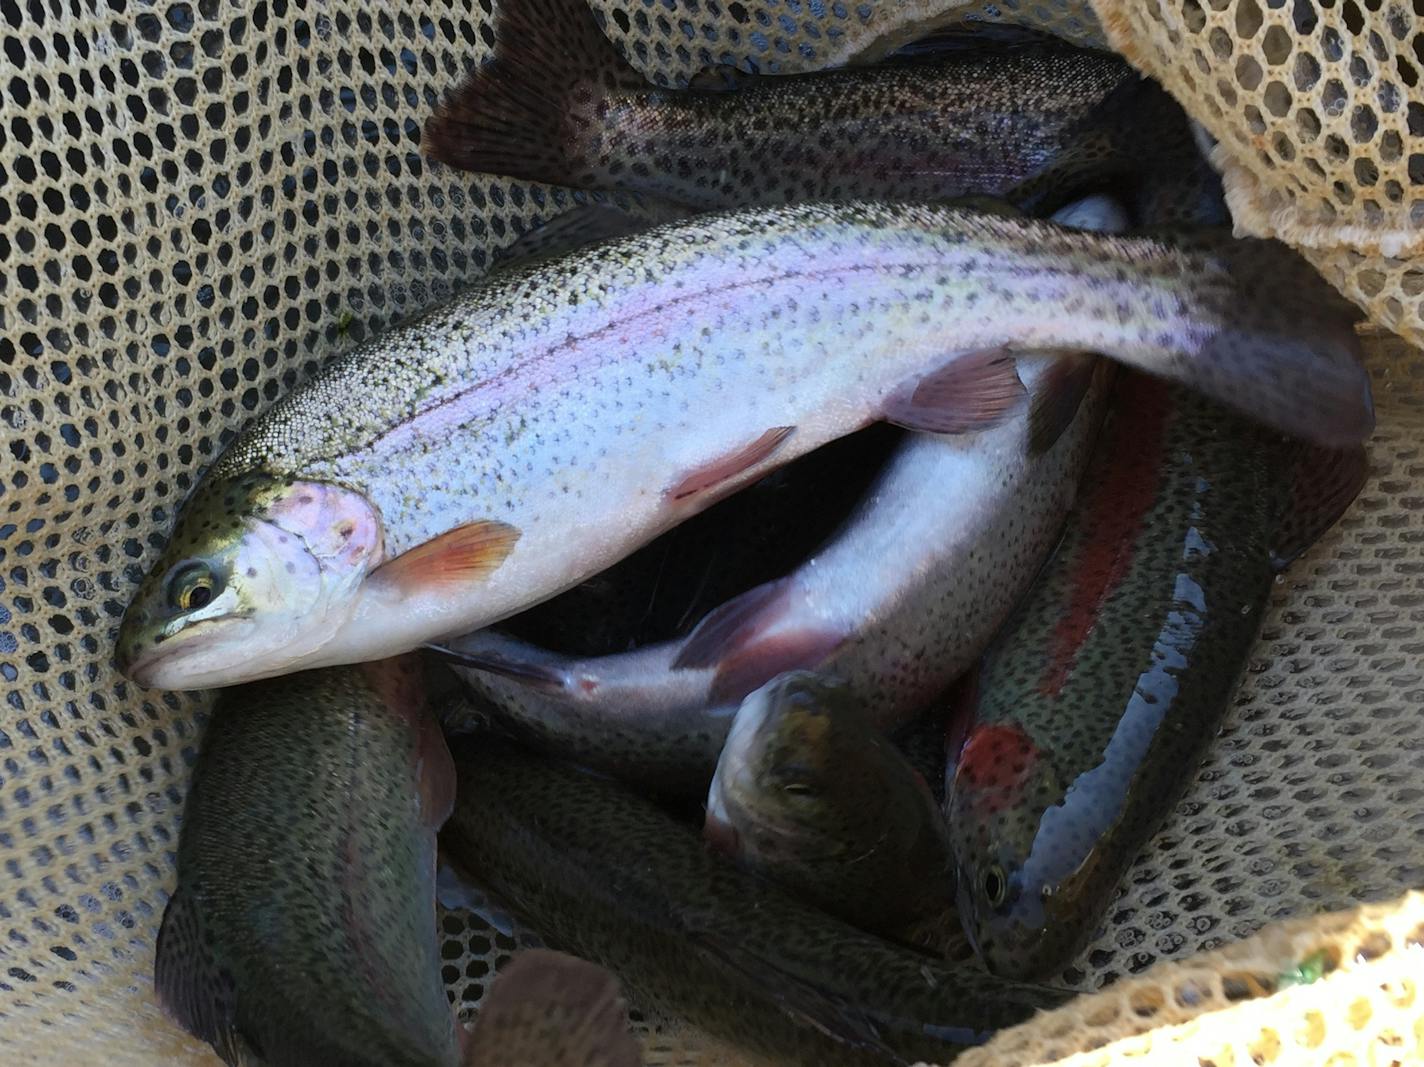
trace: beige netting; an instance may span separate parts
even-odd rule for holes
[[[1097,0],[1093,1],[1111,43],[1143,70],[1158,78],[1220,142],[1214,161],[1224,174],[1230,204],[1238,230],[1285,240],[1304,250],[1328,278],[1380,323],[1419,343],[1424,341],[1424,2],[1417,0]]]
[[[206,699],[136,691],[110,665],[116,622],[140,572],[154,557],[178,503],[236,426],[353,339],[436,300],[481,271],[490,251],[563,201],[550,190],[452,173],[417,158],[418,126],[438,97],[489,45],[490,9],[471,0],[159,4],[0,0],[0,426],[0,1054],[8,1065],[215,1063],[212,1053],[162,1020],[150,990],[154,938],[171,877],[176,827]],[[1067,978],[1082,989],[1242,937],[1274,919],[1392,897],[1424,882],[1424,722],[1421,718],[1424,601],[1424,354],[1381,342],[1373,355],[1380,420],[1371,484],[1343,524],[1277,589],[1256,659],[1221,743],[1167,827],[1129,874],[1101,935]],[[833,0],[745,3],[623,0],[625,18],[669,76],[680,70],[678,11],[726,36],[742,17],[840,18]],[[449,991],[472,1007],[490,971],[515,943],[464,910],[443,915]],[[1340,968],[1320,1004],[1331,1049],[1359,996],[1387,1012],[1372,971]],[[649,1038],[653,1063],[736,1063],[723,1047],[660,1023]],[[1293,1035],[1298,1010],[1270,1000],[1237,1006],[1237,1015]],[[985,11],[992,17],[1058,17],[1071,8],[1046,1]],[[883,34],[883,25],[846,45],[850,55]],[[875,0],[875,16],[918,9]],[[1401,1007],[1417,1041],[1423,1011]],[[616,4],[598,0],[613,29]]]

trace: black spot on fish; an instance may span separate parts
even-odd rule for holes
[[[246,576],[250,578],[255,578],[257,575],[257,571],[255,567],[249,567],[246,571]]]

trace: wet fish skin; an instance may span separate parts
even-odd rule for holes
[[[458,299],[354,349],[257,418],[226,451],[184,505],[168,547],[134,597],[121,628],[116,660],[129,676],[148,687],[203,688],[319,666],[378,658],[497,621],[574,585],[763,473],[881,416],[921,429],[967,428],[1001,416],[1013,398],[981,386],[1002,386],[1013,369],[989,357],[1004,348],[1092,350],[1248,407],[1255,417],[1329,441],[1358,441],[1373,425],[1368,382],[1358,362],[1353,308],[1282,246],[1213,236],[1177,243],[1073,233],[1051,225],[924,205],[859,202],[798,205],[703,216],[491,276]]]
[[[441,840],[446,858],[522,918],[548,944],[599,962],[617,973],[639,1003],[660,1009],[797,1064],[896,1064],[922,1057],[940,1063],[965,1042],[1066,1000],[1068,993],[993,979],[977,969],[962,970],[876,938],[795,902],[775,888],[708,853],[695,831],[625,787],[540,758],[487,735],[457,742],[458,802]]]
[[[1198,155],[1186,118],[1168,94],[1113,53],[1075,49],[1052,37],[1024,34],[945,35],[915,58],[803,75],[754,77],[720,68],[705,82],[731,81],[734,91],[670,90],[650,85],[620,56],[583,0],[521,0],[496,12],[496,57],[478,66],[423,127],[424,154],[464,169],[582,188],[632,191],[703,209],[828,199],[879,198],[934,201],[975,194],[1005,196],[1032,213],[1046,214],[1073,196],[1115,180],[1134,183],[1147,173],[1173,174]]]
[[[982,664],[970,707],[973,725],[946,786],[946,812],[960,864],[960,909],[968,934],[994,972],[1019,978],[1044,976],[1062,968],[1094,930],[1122,873],[1168,812],[1216,731],[1247,658],[1278,568],[1318,538],[1353,500],[1366,472],[1362,449],[1327,451],[1267,433],[1188,393],[1135,375],[1122,375],[1115,405],[1058,549]]]
[[[844,684],[809,671],[784,673],[746,697],[736,714],[708,794],[704,837],[743,868],[775,882],[794,895],[871,932],[905,943],[917,943],[928,928],[940,929],[955,900],[955,867],[945,821],[923,778],[873,725]]]
[[[835,535],[790,572],[719,607],[684,638],[605,657],[566,657],[490,629],[447,642],[459,674],[499,724],[543,749],[662,792],[704,794],[741,698],[780,671],[798,668],[826,671],[844,680],[876,728],[892,732],[924,708],[978,656],[1030,582],[1058,535],[1101,417],[1106,366],[1084,396],[1078,376],[1059,378],[1055,366],[1042,360],[1020,365],[1035,404],[1065,390],[1082,403],[1053,445],[1034,455],[1032,419],[1024,417],[968,437],[909,436]],[[446,729],[462,728],[446,716]]]
[[[251,1052],[273,1067],[339,1063],[347,1067],[448,1067],[460,1061],[456,1029],[441,977],[435,910],[435,832],[453,801],[453,771],[446,745],[424,707],[417,656],[371,664],[311,672],[231,690],[222,696],[205,731],[185,808],[178,849],[178,886],[166,909],[158,939],[154,984],[166,1013],[233,1064]]]

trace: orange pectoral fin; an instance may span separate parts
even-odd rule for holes
[[[376,569],[371,576],[373,581],[393,584],[403,591],[412,592],[434,586],[449,586],[475,582],[487,577],[497,569],[509,555],[520,536],[519,530],[509,524],[492,520],[482,520],[458,527],[408,551]]]

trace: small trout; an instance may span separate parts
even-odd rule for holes
[[[356,1067],[447,1067],[460,1061],[457,1031],[441,977],[435,906],[436,831],[453,804],[454,769],[438,727],[426,710],[417,656],[303,674],[232,690],[221,698],[204,733],[185,808],[178,849],[178,886],[165,911],[158,940],[154,983],[167,1014],[234,1065],[249,1051],[274,1067],[335,1063]]]
[[[858,202],[802,205],[702,216],[493,274],[456,299],[339,357],[248,425],[185,501],[169,543],[128,606],[115,655],[123,671],[144,686],[199,689],[315,667],[381,658],[494,623],[569,588],[770,470],[878,419],[937,433],[976,430],[1012,419],[1024,397],[1011,352],[1044,349],[1096,352],[1227,399],[1264,420],[1328,441],[1356,442],[1370,432],[1374,414],[1352,324],[1358,314],[1301,260],[1278,244],[1211,236],[1186,244],[1074,232],[1046,223],[935,206]]]
[[[921,944],[941,931],[955,898],[955,868],[944,818],[924,779],[869,721],[845,686],[809,672],[788,672],[746,697],[735,717],[708,795],[704,837],[741,866],[858,927],[898,941]]]
[[[1109,420],[1058,549],[984,661],[969,701],[971,726],[946,787],[946,811],[960,865],[960,910],[968,934],[992,970],[1011,977],[1042,976],[1062,967],[1094,930],[1124,869],[1170,810],[1215,733],[1248,654],[1276,573],[1334,523],[1360,488],[1366,467],[1362,450],[1325,451],[1262,431],[1181,390],[1135,375],[1123,375]]]
[[[786,669],[814,669],[841,677],[875,727],[890,732],[908,721],[976,660],[1028,585],[1058,537],[1100,421],[1103,389],[1090,359],[1021,365],[1038,414],[1059,420],[1060,436],[1045,448],[1034,444],[1035,421],[1027,417],[969,436],[910,435],[837,533],[789,573],[744,593],[710,613],[687,637],[607,657],[569,657],[527,644],[494,630],[476,632],[446,645],[460,675],[503,726],[540,748],[663,792],[703,792],[738,706],[745,695]]]
[[[598,962],[617,973],[637,1001],[779,1057],[791,1065],[942,1063],[962,1047],[1068,999],[1066,992],[994,978],[976,967],[963,969],[882,940],[808,907],[707,851],[695,830],[620,784],[566,768],[484,735],[468,739],[455,749],[459,780],[456,809],[441,838],[443,853],[453,865],[499,900],[551,945]]]
[[[863,198],[932,201],[967,195],[1002,196],[1031,214],[1046,214],[1075,196],[1102,187],[1147,200],[1163,182],[1180,191],[1187,177],[1209,190],[1219,190],[1219,179],[1203,164],[1184,113],[1166,92],[1114,53],[1076,49],[1052,37],[1004,31],[943,35],[883,64],[792,76],[758,77],[712,67],[688,89],[669,90],[651,85],[627,64],[601,30],[585,0],[520,0],[498,6],[494,58],[480,65],[423,127],[424,154],[464,169],[593,190],[623,190],[702,209]]]

